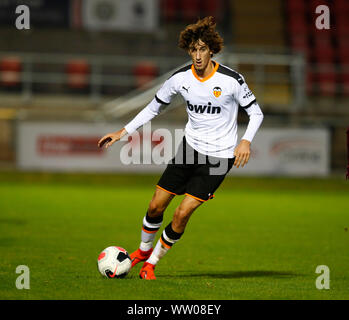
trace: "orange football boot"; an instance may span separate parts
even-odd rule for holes
[[[141,269],[140,273],[139,275],[141,279],[150,280],[156,280],[155,274],[154,273],[155,265],[151,264],[147,262],[145,262]]]
[[[151,248],[151,249],[147,251],[143,251],[139,249],[138,249],[130,255],[131,261],[132,263],[131,268],[133,267],[140,262],[143,261],[147,260],[150,256],[153,251],[153,248]]]

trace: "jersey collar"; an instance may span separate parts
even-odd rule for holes
[[[214,75],[217,70],[219,66],[219,63],[217,63],[214,61],[212,61],[214,65],[214,69],[213,70],[209,75],[204,78],[200,78],[196,73],[194,66],[193,64],[191,67],[191,69],[193,74],[195,78],[201,82],[203,82],[209,79]]]

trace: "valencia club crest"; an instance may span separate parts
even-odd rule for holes
[[[222,89],[219,87],[214,87],[213,89],[213,93],[216,98],[217,98],[221,95]]]

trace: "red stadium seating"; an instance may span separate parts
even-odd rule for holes
[[[305,51],[309,49],[309,45],[307,36],[300,34],[302,35],[293,34],[295,35],[291,35],[290,41],[291,43],[291,47],[294,49],[298,49],[301,51]]]
[[[180,6],[183,19],[186,21],[194,23],[199,17],[200,19],[200,0],[180,0]]]
[[[349,96],[349,62],[347,65],[343,65],[343,69],[345,69],[345,71],[341,74],[340,78],[342,86],[342,94]]]
[[[309,67],[306,73],[306,86],[308,94],[318,94],[332,96],[340,92],[337,88],[342,87],[342,92],[348,95],[349,89],[349,71],[338,73],[341,69],[343,65],[349,65],[349,0],[337,0],[333,1],[321,0],[287,0],[286,5],[286,12],[288,16],[288,25],[290,44],[294,51],[301,51],[306,53],[308,63]],[[316,27],[315,20],[317,16],[316,9],[320,5],[327,5],[330,10],[330,30],[323,29],[319,31]]]
[[[337,75],[335,71],[335,66],[330,64],[331,65],[322,65],[317,74],[317,76],[318,90],[321,95],[332,96],[336,94],[337,80]]]
[[[330,5],[328,1],[324,0],[308,0],[304,2],[307,2],[308,4],[308,11],[311,13],[315,14],[316,8],[320,5],[327,5],[330,9]]]
[[[306,78],[305,76],[306,84],[306,91],[308,95],[313,95],[315,91],[316,73],[312,71],[308,68],[308,70],[306,70]]]
[[[167,22],[175,21],[178,17],[179,8],[178,1],[176,0],[162,0],[161,2],[161,6],[162,14],[164,18]]]
[[[329,46],[325,47],[315,47],[314,50],[314,57],[317,63],[330,63],[334,62],[335,58],[335,52],[332,46]]]
[[[223,10],[223,0],[214,0],[216,1],[208,0],[161,0],[160,4],[162,15],[166,22],[170,22],[178,20],[183,20],[189,23],[194,23],[198,19],[207,16],[211,15],[215,18],[217,22],[221,20],[225,12]]]
[[[14,87],[19,85],[21,80],[21,77],[22,63],[19,57],[5,57],[0,60],[0,83],[2,86],[9,87]]]
[[[337,25],[340,24],[348,24],[349,4],[348,6],[348,10],[344,9],[335,13],[335,18],[334,16]]]
[[[340,38],[336,38],[337,43],[339,48],[349,47],[349,36],[345,37],[347,36],[344,36]]]
[[[341,64],[349,64],[349,47],[339,47],[338,50],[338,57]]]
[[[222,10],[222,0],[214,0],[216,1],[208,0],[201,0],[203,16],[214,16],[217,22],[221,20],[223,16],[224,12]]]
[[[286,7],[289,13],[289,14],[294,13],[301,14],[305,12],[306,10],[305,2],[302,0],[288,0],[286,4]]]
[[[155,65],[151,62],[140,62],[134,66],[133,73],[135,77],[136,83],[137,88],[141,88],[143,87],[152,80],[158,75],[158,69],[156,65]]]
[[[306,60],[309,61],[311,53],[310,47],[309,46],[308,37],[304,35],[300,34],[302,35],[292,35],[290,41],[292,50],[296,53],[300,53],[304,54]]]
[[[338,15],[338,16],[336,20],[335,32],[337,37],[341,38],[342,37],[349,37],[349,16]]]
[[[326,32],[318,32],[314,34],[313,33],[313,38],[314,46],[322,48],[331,46],[331,47],[333,46],[331,34]]]
[[[88,87],[89,83],[90,66],[89,65],[87,61],[83,59],[76,59],[78,60],[73,60],[69,61],[66,65],[67,83],[69,88],[76,89],[84,89]]]
[[[306,20],[304,16],[296,15],[289,17],[288,27],[291,34],[304,35],[306,35],[308,32],[308,26]]]
[[[348,14],[349,12],[349,2],[346,0],[335,0],[333,4],[334,11],[336,16],[339,14]]]

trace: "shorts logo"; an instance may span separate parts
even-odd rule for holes
[[[221,95],[222,89],[219,87],[214,87],[213,89],[213,93],[216,98],[217,98]]]

